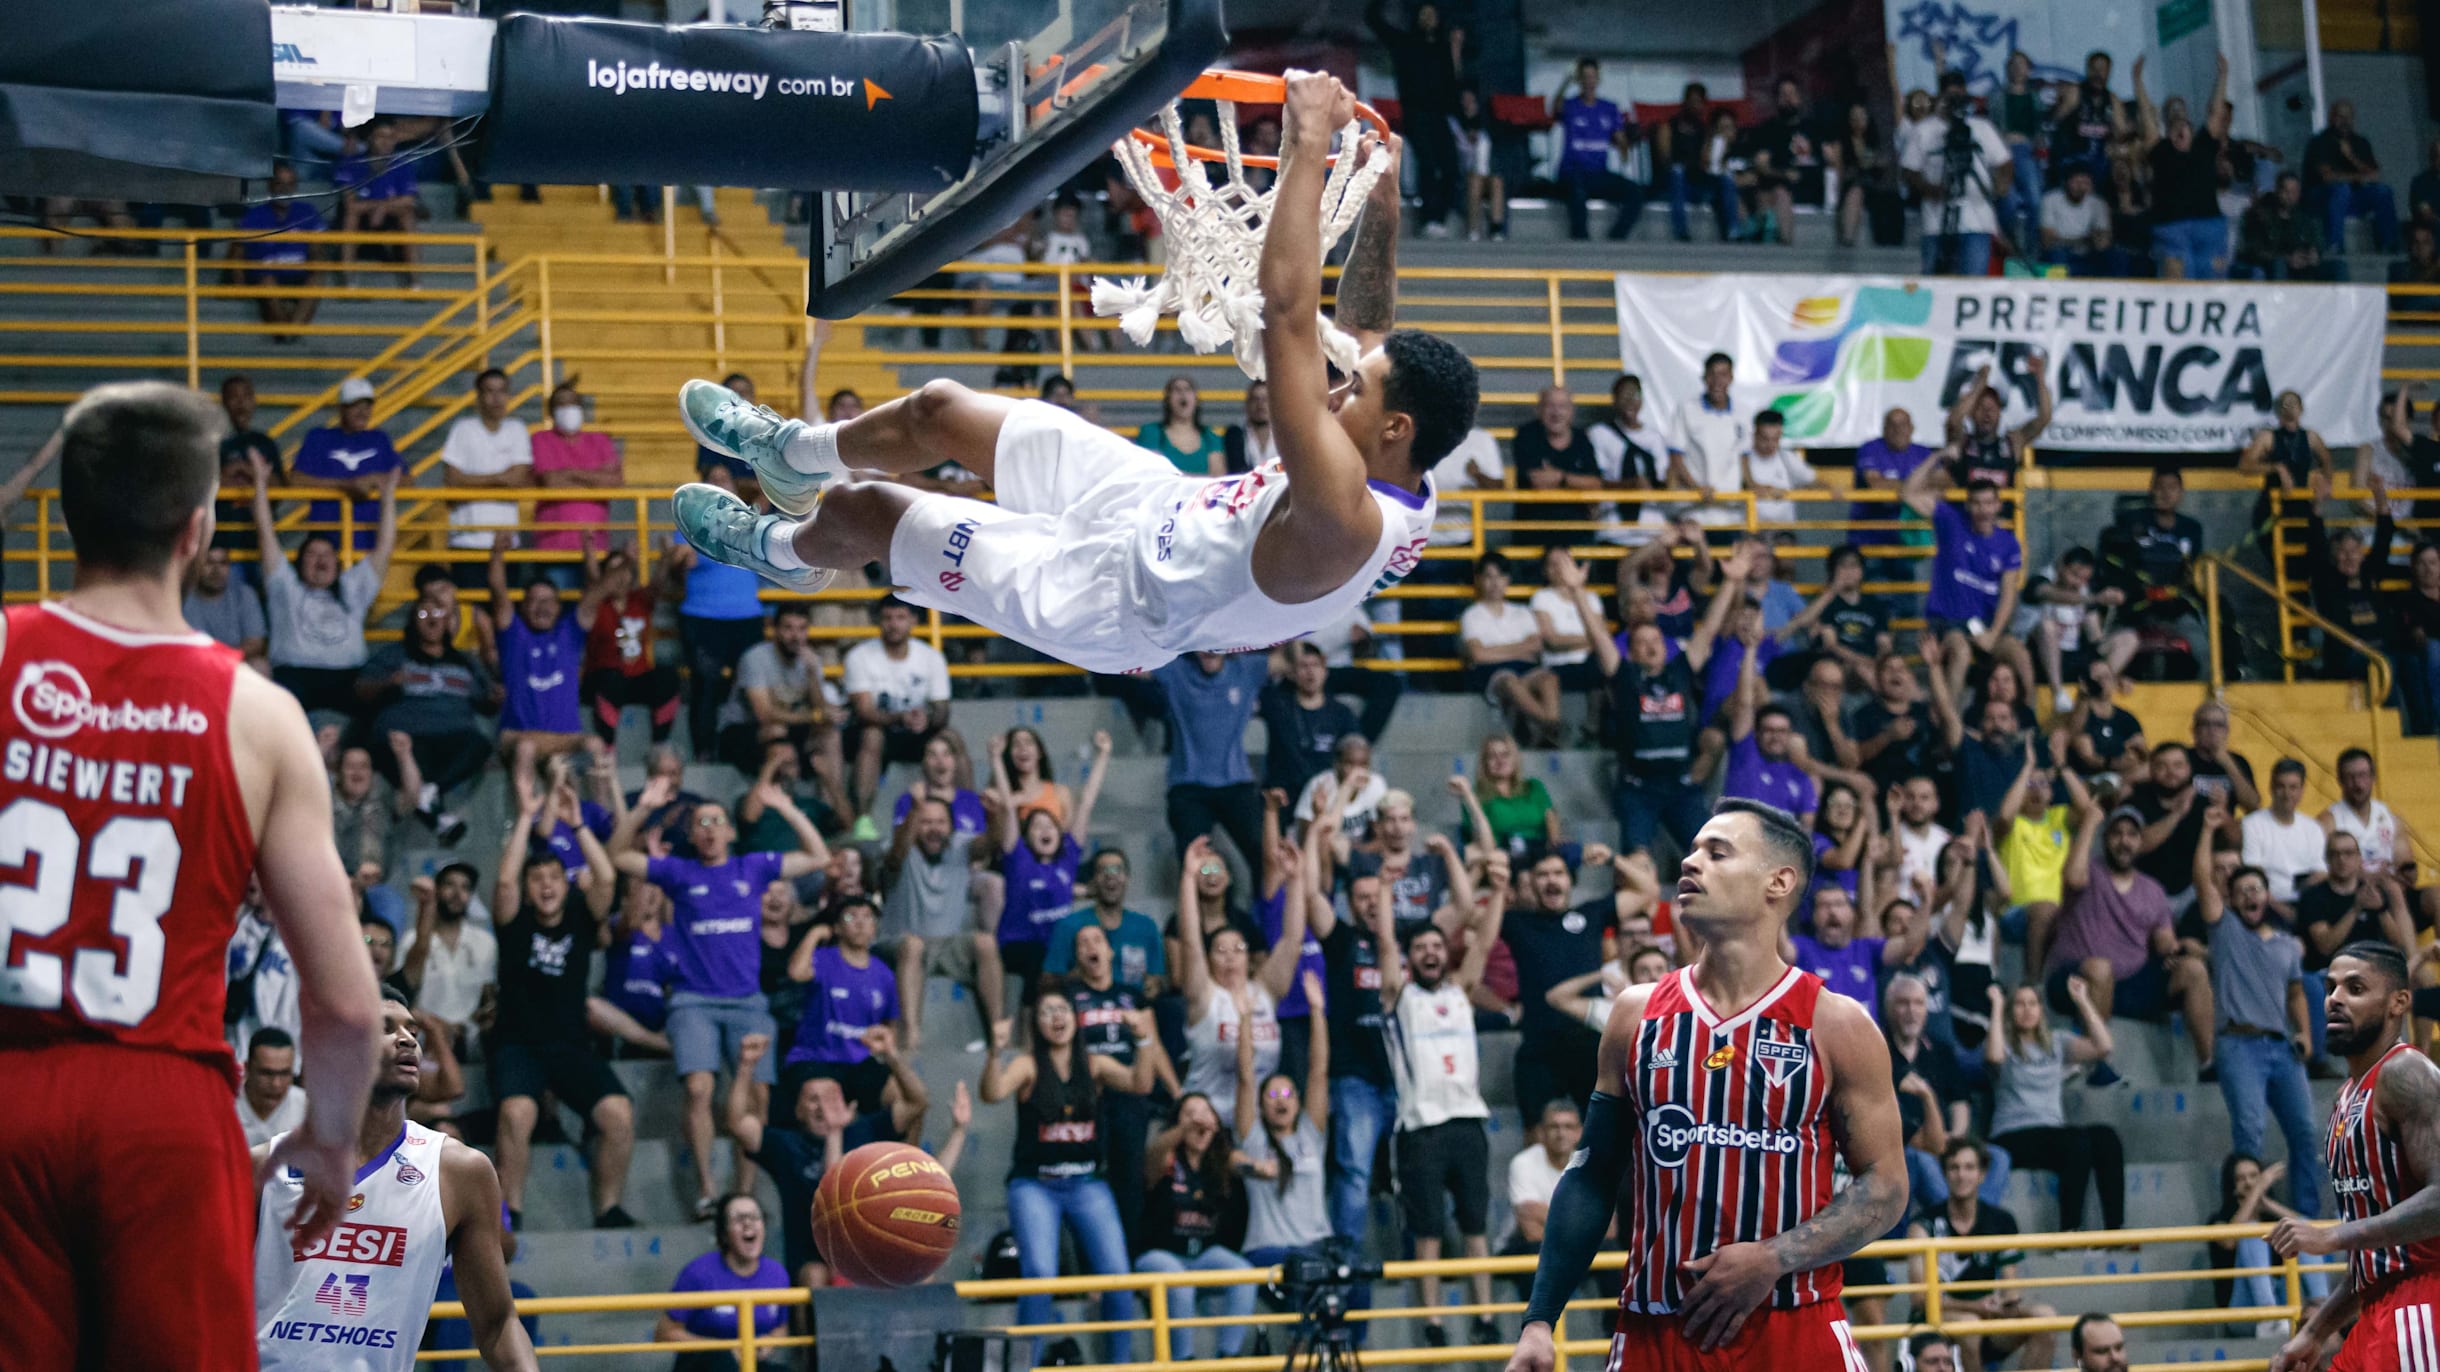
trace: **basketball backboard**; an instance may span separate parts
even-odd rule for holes
[[[976,154],[965,175],[931,193],[828,192],[817,196],[809,315],[847,319],[908,288],[971,249],[1107,151],[1111,144],[1154,114],[1221,57],[1227,42],[1220,0],[879,0],[851,6],[854,29],[957,33],[971,47],[982,109]]]

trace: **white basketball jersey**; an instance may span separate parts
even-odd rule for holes
[[[331,1234],[306,1251],[295,1250],[287,1227],[301,1196],[301,1184],[284,1168],[265,1182],[259,1206],[255,1284],[259,1358],[263,1372],[305,1368],[318,1372],[411,1372],[448,1249],[439,1170],[444,1137],[407,1122],[397,1143],[358,1171],[349,1209]]]
[[[1261,593],[1253,577],[1254,541],[1290,488],[1283,465],[1274,460],[1251,472],[1226,479],[1165,482],[1158,503],[1139,524],[1130,595],[1144,632],[1154,644],[1173,653],[1267,648],[1334,622],[1368,597],[1412,572],[1429,540],[1436,502],[1428,478],[1419,494],[1376,481],[1367,484],[1383,519],[1379,537],[1361,567],[1339,588],[1316,600],[1286,606]]]
[[[1478,1046],[1472,1006],[1465,990],[1450,978],[1431,991],[1410,980],[1401,986],[1394,1013],[1398,1041],[1391,1059],[1398,1079],[1398,1129],[1428,1128],[1455,1119],[1487,1117],[1489,1112],[1479,1092]]]

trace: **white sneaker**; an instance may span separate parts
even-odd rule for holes
[[[687,428],[700,444],[751,463],[765,496],[777,510],[800,517],[811,512],[827,485],[846,479],[845,467],[811,473],[798,471],[787,459],[788,444],[809,426],[747,401],[725,387],[708,381],[690,380],[680,390],[680,411]]]
[[[809,594],[825,589],[837,575],[831,568],[780,569],[764,553],[764,531],[784,516],[757,513],[734,494],[705,483],[692,483],[679,487],[671,499],[673,521],[689,544],[703,555],[728,565],[745,568],[787,589]]]

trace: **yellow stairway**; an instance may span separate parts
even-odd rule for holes
[[[743,372],[756,381],[759,400],[786,413],[804,412],[796,393],[806,334],[804,261],[751,190],[724,187],[714,193],[719,226],[706,225],[689,192],[680,193],[669,225],[617,221],[606,193],[599,187],[544,186],[540,203],[522,202],[508,189],[475,211],[498,267],[536,256],[547,257],[556,378],[574,377],[595,403],[596,423],[624,443],[627,479],[635,485],[676,484],[694,477],[694,445],[675,416],[674,395],[685,379]],[[862,348],[862,329],[844,324],[835,330],[818,385],[825,391],[846,385],[874,398],[896,393],[895,378],[880,368],[838,360]],[[625,254],[630,262],[584,260]],[[674,243],[675,266],[664,259]]]

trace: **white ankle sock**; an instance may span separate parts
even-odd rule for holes
[[[793,538],[799,526],[798,521],[774,520],[764,526],[762,538],[764,557],[776,568],[786,571],[803,570],[809,565],[793,549]]]
[[[843,466],[837,449],[836,434],[837,425],[831,423],[807,424],[787,442],[781,454],[789,466],[797,472],[812,475],[838,472]]]

